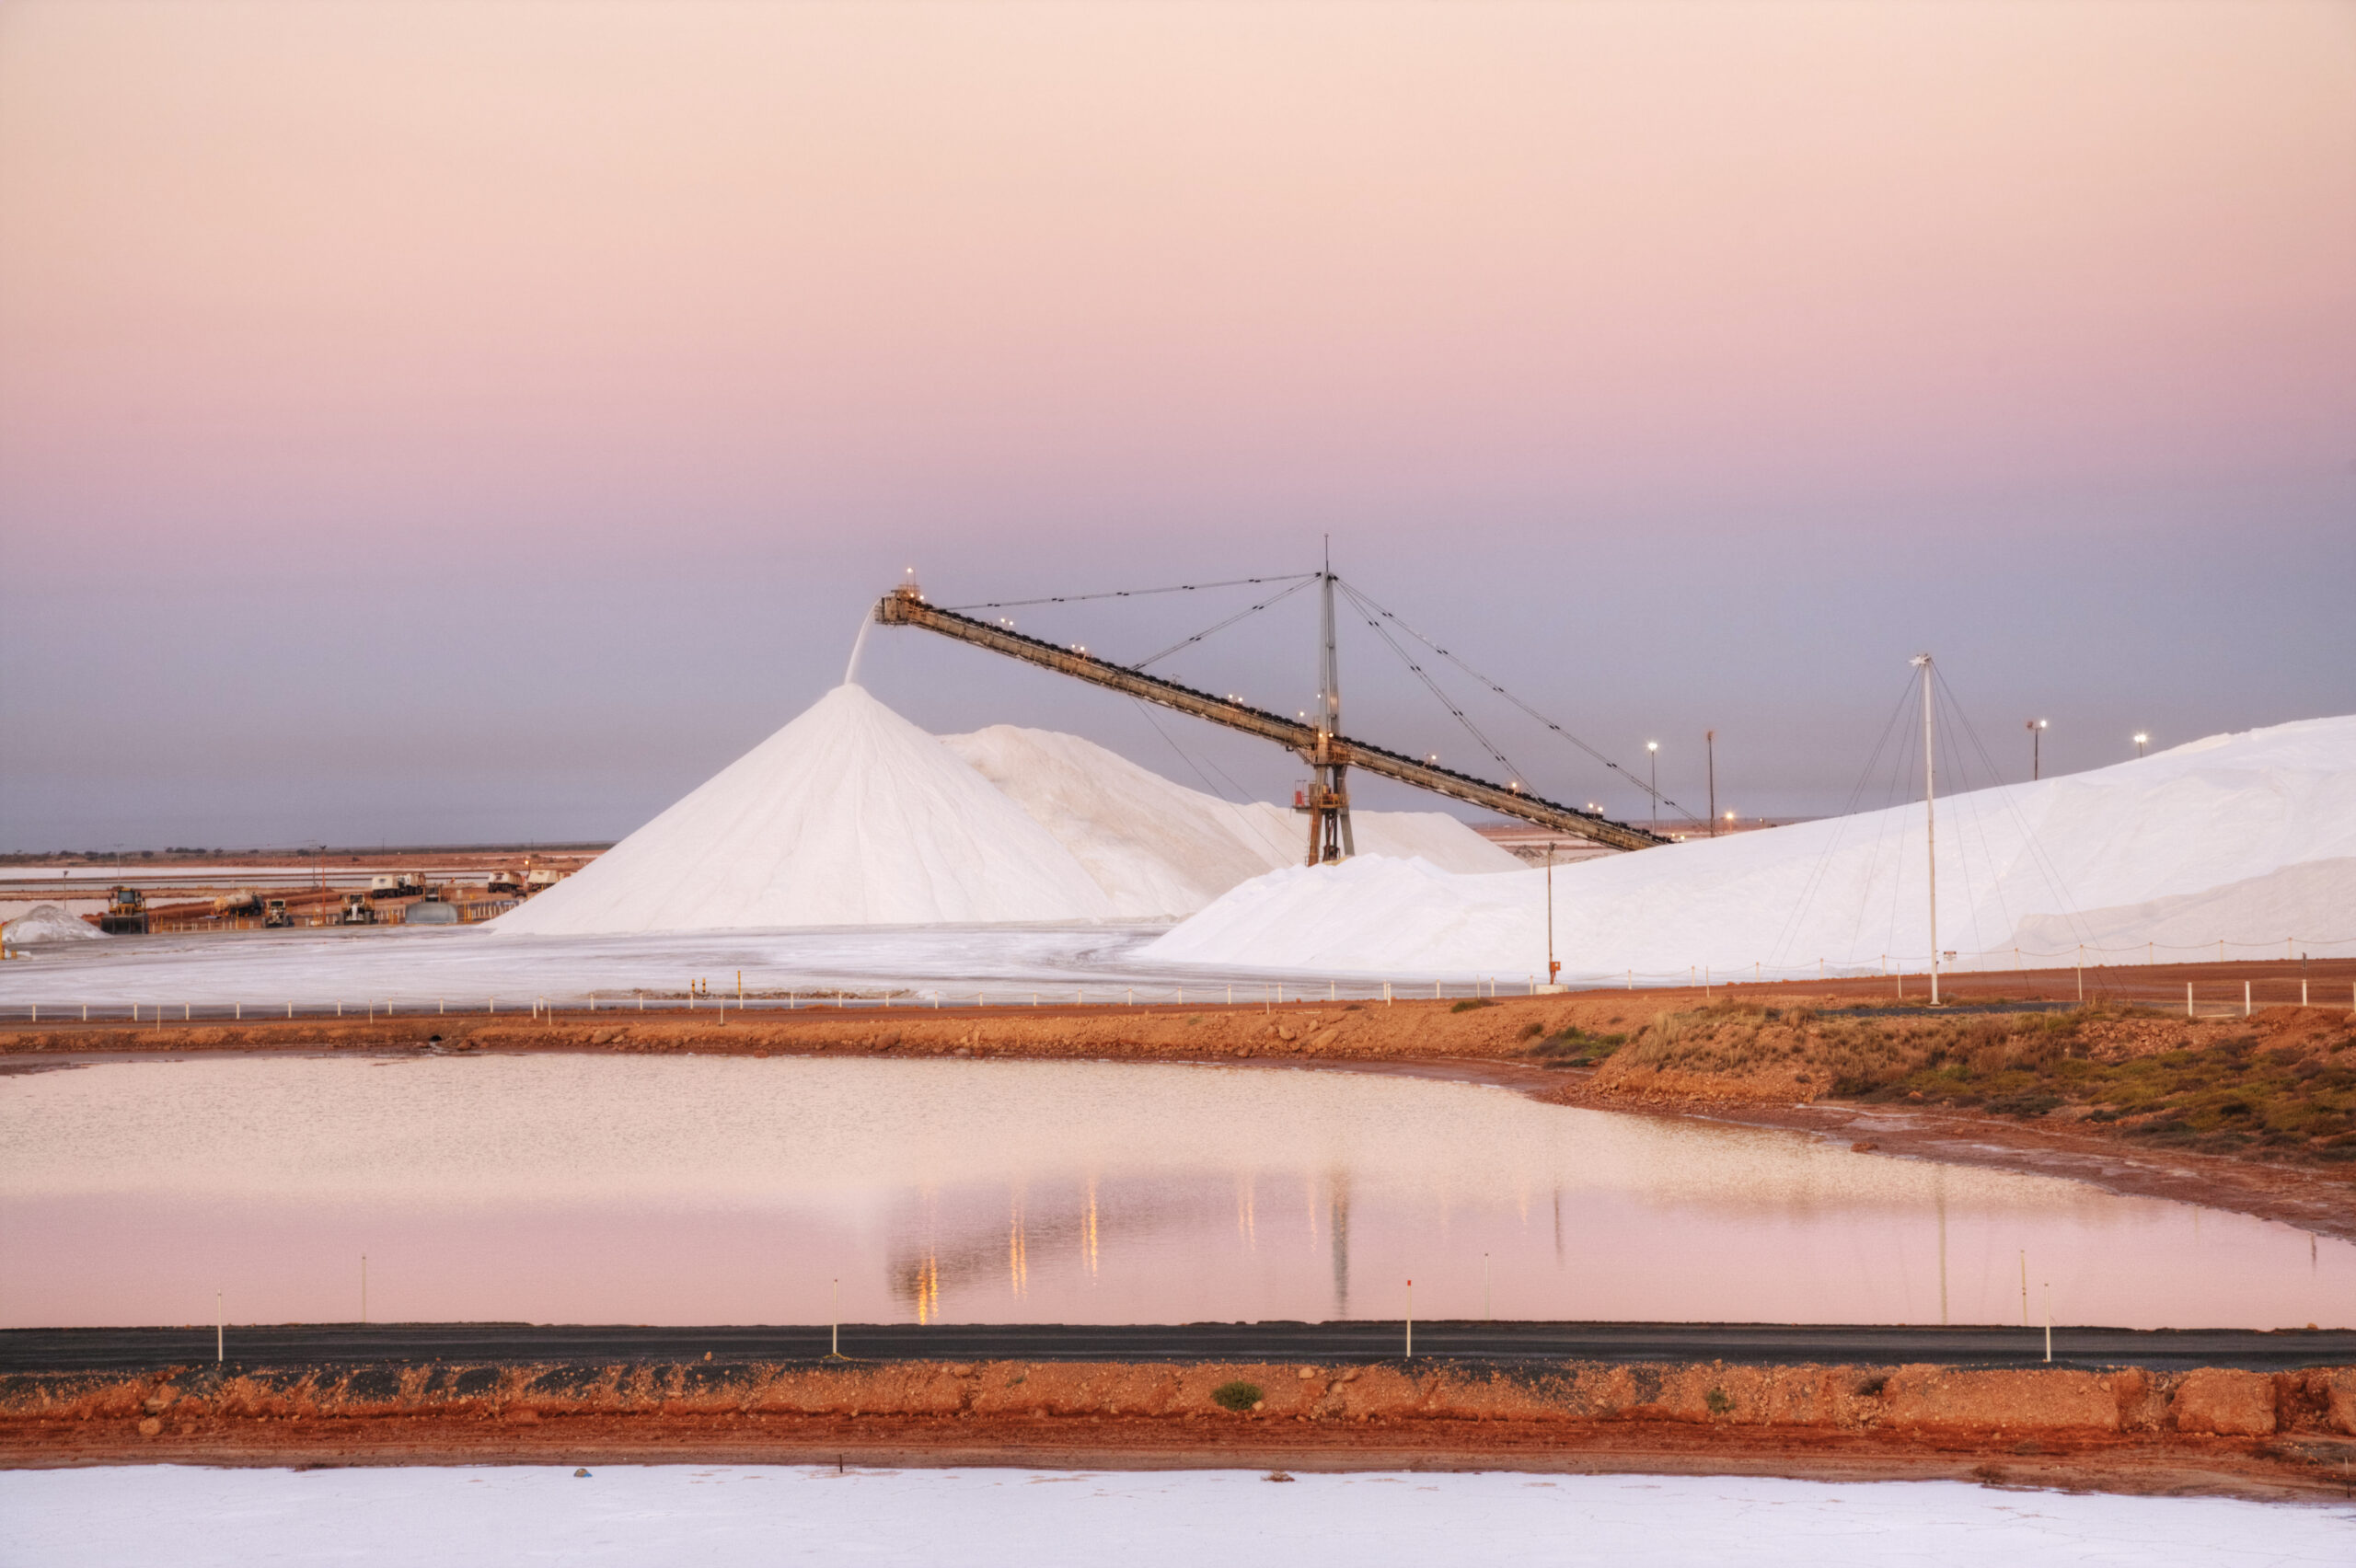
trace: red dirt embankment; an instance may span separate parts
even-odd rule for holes
[[[2296,1371],[1965,1370],[1947,1367],[1569,1364],[1533,1369],[1387,1363],[1356,1366],[900,1362],[839,1366],[405,1366],[267,1371],[181,1366],[142,1378],[28,1376],[0,1384],[0,1463],[16,1467],[140,1462],[283,1465],[443,1462],[975,1462],[1137,1468],[1252,1465],[1746,1472],[1848,1479],[1938,1476],[2133,1491],[2208,1491],[2271,1497],[2339,1495],[2356,1440],[2356,1367]]]

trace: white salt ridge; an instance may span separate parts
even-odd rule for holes
[[[890,925],[1057,924],[1184,917],[1241,882],[1306,855],[1305,821],[1273,804],[1237,805],[1178,785],[1079,737],[1001,725],[943,741],[917,729],[857,686],[846,684],[572,877],[495,921],[495,929],[539,935]],[[1512,869],[1519,862],[1439,813],[1363,813],[1356,818],[1359,847],[1369,852],[1420,855],[1458,873]]]
[[[0,928],[0,938],[11,946],[41,944],[104,937],[103,931],[53,903],[41,903],[6,917],[4,928]]]
[[[1266,801],[1238,804],[1175,783],[1087,740],[1065,733],[999,725],[943,741],[1019,804],[1080,861],[1125,918],[1176,918],[1193,913],[1242,882],[1306,859],[1307,818]],[[1475,873],[1514,870],[1521,863],[1444,813],[1353,813],[1356,844],[1362,854],[1422,858],[1452,872]]]
[[[2223,939],[2227,958],[2356,952],[2356,718],[2339,716],[2218,736],[2090,773],[1943,798],[1937,817],[1939,941],[1964,967],[2009,968],[2015,960],[2071,963],[2084,943],[2088,963],[2199,958]],[[1886,961],[1920,968],[1930,957],[1923,805],[1905,807],[1588,860],[1553,871],[1554,947],[1569,978],[1682,978],[1705,968],[1718,979],[1878,970]],[[1364,859],[1337,868],[1284,870],[1240,886],[1140,951],[1147,962],[1379,975],[1542,975],[1546,960],[1546,894],[1541,871],[1463,878],[1426,864]]]

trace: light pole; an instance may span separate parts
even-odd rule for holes
[[[2145,755],[2149,739],[2148,733],[2139,732],[2132,737],[2137,749],[2137,755],[2140,759]]]
[[[2026,721],[2026,726],[2032,738],[2032,781],[2037,781],[2041,776],[2041,732],[2048,725],[2048,721],[2041,719],[2036,719]]]
[[[1551,841],[1546,847],[1545,864],[1545,894],[1547,905],[1547,963],[1548,983],[1550,988],[1557,984],[1561,964],[1554,959],[1553,905],[1552,891],[1552,869],[1555,847]]]
[[[1657,760],[1658,742],[1647,742],[1646,746],[1651,767],[1651,830],[1657,836],[1658,826]]]
[[[1715,836],[1718,831],[1715,790],[1715,730],[1705,731],[1705,744],[1707,759],[1709,807],[1711,823],[1711,836]]]

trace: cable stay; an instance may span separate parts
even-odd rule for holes
[[[1141,597],[1179,593],[1188,593],[1241,585],[1257,585],[1278,582],[1296,582],[1304,585],[1317,578],[1316,573],[1257,577],[1139,590],[1126,590],[941,606],[959,613],[975,610],[1011,608],[1043,605],[1077,603],[1106,599]]]
[[[1659,792],[1598,750],[1520,699],[1495,681],[1371,600],[1350,584],[1342,583],[1343,591],[1364,607],[1370,607],[1407,634],[1478,681],[1493,692],[1608,768],[1618,773],[1658,804],[1669,806],[1691,822],[1701,825],[1703,819]]]
[[[1375,617],[1371,604],[1346,583],[1338,583],[1341,592],[1357,607],[1368,625],[1497,764],[1510,781],[1518,785],[1524,775],[1406,651],[1397,642]]]
[[[1251,616],[1267,608],[1309,586],[1317,578],[1312,574],[1295,581],[1286,589],[1164,649],[1146,659],[1127,666],[1131,670],[1141,672],[1149,666]],[[1226,586],[1234,584],[1213,584],[1208,586]]]

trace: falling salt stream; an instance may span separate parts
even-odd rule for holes
[[[2116,1194],[2054,1178],[1890,1159],[1789,1133],[1687,1124],[1542,1104],[1506,1090],[1344,1071],[1071,1063],[510,1055],[466,1058],[225,1058],[100,1065],[0,1079],[0,1246],[17,1264],[0,1277],[0,1326],[174,1324],[206,1319],[221,1288],[231,1322],[348,1320],[353,1259],[367,1254],[374,1320],[658,1322],[824,1322],[833,1278],[851,1320],[1101,1322],[1399,1317],[1408,1277],[1424,1317],[1477,1316],[1487,1258],[1490,1308],[1498,1318],[1935,1323],[1951,1322],[2016,1322],[2023,1253],[2062,1322],[2146,1327],[2356,1326],[2356,1246],[2223,1211]]]

